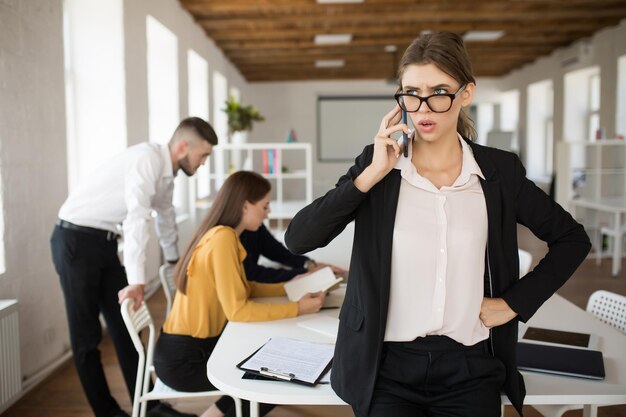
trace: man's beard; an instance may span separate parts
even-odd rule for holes
[[[190,166],[189,160],[187,156],[186,156],[180,160],[179,161],[179,168],[189,177],[194,175],[196,170],[192,169],[191,164]]]

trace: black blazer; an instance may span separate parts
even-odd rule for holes
[[[389,301],[392,239],[401,180],[400,171],[394,169],[367,193],[360,192],[352,181],[371,163],[374,145],[368,145],[333,189],[300,211],[290,223],[285,236],[286,245],[293,253],[304,253],[327,244],[342,231],[349,222],[355,219],[355,231],[346,297],[342,306],[331,379],[332,387],[341,398],[361,413],[367,413],[379,369]],[[591,244],[583,228],[561,207],[525,177],[525,169],[515,154],[475,144],[467,140],[485,177],[481,182],[486,202],[488,217],[488,239],[485,260],[485,297],[502,297],[524,322],[531,318],[540,306],[572,275],[590,250]],[[503,389],[521,416],[525,386],[516,364],[517,319],[490,330],[489,344],[492,354],[504,362],[506,377]],[[533,270],[520,280],[516,223],[524,224],[539,238],[548,244],[549,252]]]

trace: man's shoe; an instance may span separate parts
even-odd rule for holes
[[[197,415],[193,414],[186,413],[180,412],[174,409],[166,403],[161,402],[158,405],[147,411],[147,417],[198,417]]]

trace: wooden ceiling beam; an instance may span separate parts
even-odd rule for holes
[[[397,45],[400,53],[404,51],[398,47],[404,45],[408,46],[414,39],[414,36],[407,36],[403,37],[378,38],[366,39],[355,39],[350,44],[339,46],[335,45],[331,46],[323,46],[317,45],[309,40],[275,41],[241,41],[223,42],[218,45],[228,56],[236,51],[291,50],[298,53],[304,53],[304,51],[342,51],[347,54],[353,51],[357,51],[361,48],[369,48],[373,52],[383,52],[385,46],[390,44]],[[553,37],[527,37],[517,40],[509,42],[502,41],[496,42],[468,42],[466,45],[468,50],[477,49],[503,49],[512,47],[519,48],[533,47],[543,50],[565,43],[569,43],[569,39],[564,36],[555,36]]]
[[[443,30],[461,33],[471,30],[505,30],[505,35],[495,42],[466,42],[476,76],[501,76],[575,41],[590,36],[602,28],[618,24],[626,15],[626,3],[622,0],[465,0],[459,3],[448,0],[369,0],[364,4],[349,4],[319,5],[312,0],[179,0],[209,36],[249,81],[328,79],[385,79],[391,77],[402,53],[413,39],[423,30]],[[351,33],[354,41],[344,46],[319,46],[312,42],[315,34]],[[316,69],[313,63],[316,59],[345,59],[346,67],[337,69]],[[384,53],[384,47],[391,44],[397,47],[396,53]]]
[[[626,7],[622,4],[614,7],[580,8],[569,8],[561,10],[542,10],[538,8],[523,11],[499,10],[439,10],[431,11],[421,10],[397,12],[382,11],[378,12],[363,12],[339,14],[297,14],[285,16],[279,15],[269,15],[265,17],[257,15],[250,18],[230,18],[222,17],[218,18],[196,17],[197,21],[204,27],[208,29],[258,30],[276,27],[291,27],[295,28],[318,27],[328,27],[333,25],[368,24],[372,21],[390,24],[427,24],[431,22],[467,22],[476,21],[504,23],[509,22],[529,22],[534,25],[542,22],[558,20],[569,21],[582,21],[589,19],[609,18],[626,15]]]
[[[218,43],[225,41],[242,40],[250,40],[251,36],[256,40],[312,39],[316,34],[338,34],[347,33],[352,34],[354,38],[365,37],[402,35],[409,33],[418,34],[423,30],[449,31],[458,33],[462,33],[468,30],[505,30],[507,36],[514,36],[534,34],[553,34],[562,33],[568,36],[577,36],[581,33],[594,32],[599,28],[616,24],[620,21],[619,16],[580,22],[544,22],[540,31],[537,27],[522,23],[512,24],[480,22],[446,23],[439,22],[427,25],[403,24],[390,26],[385,24],[355,25],[343,25],[334,27],[318,28],[272,28],[256,30],[252,33],[247,31],[234,31],[230,29],[215,30],[207,28],[206,32],[209,37]]]
[[[231,61],[239,68],[255,65],[267,66],[292,65],[312,64],[317,60],[332,60],[343,59],[347,64],[354,63],[368,63],[383,62],[398,65],[399,58],[392,55],[355,54],[347,55],[334,55],[333,54],[312,56],[300,55],[295,55],[290,56],[286,55],[278,56],[261,56],[253,58],[245,57],[240,57]],[[511,50],[504,52],[494,52],[490,51],[478,52],[471,54],[472,61],[491,60],[519,60],[532,59],[536,58],[537,54],[533,52],[523,52]]]
[[[282,72],[277,72],[273,71],[241,73],[248,81],[284,81],[307,80],[334,79],[360,79],[394,80],[385,68],[377,70],[370,69],[356,70],[330,69],[319,70],[306,70]],[[496,77],[508,73],[511,69],[496,67],[485,68],[482,73],[476,75],[480,77]],[[390,84],[390,94],[395,88],[395,84]]]
[[[233,1],[184,1],[180,2],[193,14],[199,18],[210,19],[216,19],[234,17],[243,17],[276,16],[283,15],[292,16],[296,14],[306,15],[333,14],[349,14],[366,10],[373,13],[384,11],[399,13],[410,11],[416,11],[451,10],[450,5],[443,1],[421,0],[387,1],[383,0],[377,1],[368,0],[366,4],[334,4],[320,5],[308,0],[258,1],[247,1],[243,2]],[[563,1],[545,0],[541,1],[505,2],[498,0],[490,1],[468,1],[460,2],[454,5],[454,10],[473,11],[505,10],[510,12],[529,11],[539,8],[543,10],[561,10],[565,7],[570,8],[583,7],[587,8],[594,7],[602,8],[624,4],[619,0],[579,0]]]
[[[380,47],[374,46],[362,46],[364,47],[341,48],[337,47],[333,48],[301,48],[295,51],[293,48],[279,49],[234,50],[226,50],[225,53],[232,60],[261,58],[265,59],[274,58],[298,56],[319,58],[317,57],[332,57],[332,59],[338,59],[344,56],[348,57],[352,54],[369,54],[372,58],[386,56],[392,56],[395,54],[383,53]],[[549,45],[482,45],[474,47],[467,47],[470,55],[476,52],[490,52],[494,54],[513,52],[531,55],[537,54],[542,55],[552,51],[553,47]],[[398,55],[402,54],[403,49],[400,48]]]

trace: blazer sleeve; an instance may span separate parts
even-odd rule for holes
[[[572,216],[531,181],[527,179],[525,169],[518,157],[514,154],[514,184],[517,222],[527,227],[540,239],[546,242],[549,249],[547,254],[532,271],[523,277],[503,294],[503,298],[524,322],[531,318],[538,308],[560,288],[575,271],[589,253],[591,246],[589,238],[582,225],[575,221]]]
[[[303,268],[304,264],[309,258],[305,256],[294,254],[287,249],[282,243],[278,241],[263,224],[258,230],[259,236],[259,252],[265,257],[273,261],[295,268]]]
[[[298,212],[289,225],[285,234],[285,243],[290,251],[297,254],[303,254],[317,248],[326,246],[333,239],[342,232],[346,225],[354,220],[357,209],[368,195],[360,191],[354,184],[354,180],[371,162],[373,155],[373,145],[368,145],[356,159],[354,165],[338,181],[335,187]]]
[[[303,265],[309,258],[291,253],[282,243],[275,239],[269,230],[263,224],[256,232],[245,232],[241,235],[240,239],[246,250],[248,255],[243,262],[248,281],[253,281],[267,283],[278,283],[288,281],[297,275],[307,272]],[[275,262],[291,267],[291,269],[270,267],[263,266],[258,263],[259,254]]]

